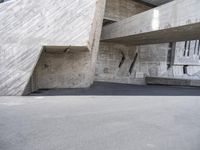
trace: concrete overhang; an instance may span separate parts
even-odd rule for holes
[[[101,40],[103,41],[123,43],[130,44],[150,44],[163,43],[179,41],[186,40],[192,40],[200,38],[200,4],[198,0],[176,0],[161,6],[123,20],[106,26],[103,29]]]
[[[137,0],[139,1],[147,3],[152,5],[157,6],[167,3],[172,1],[174,0]]]

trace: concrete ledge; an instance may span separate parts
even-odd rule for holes
[[[176,0],[161,6],[128,18],[106,26],[103,29],[101,40],[103,41],[114,42],[129,44],[148,44],[165,43],[186,40],[192,40],[200,38],[200,32],[199,27],[200,29],[200,3],[196,0]]]
[[[146,77],[145,80],[147,84],[152,85],[170,85],[185,86],[200,86],[200,80],[185,79],[177,78],[157,77]]]

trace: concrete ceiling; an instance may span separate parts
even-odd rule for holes
[[[152,5],[158,6],[169,2],[174,0],[140,0],[140,1],[151,4]]]

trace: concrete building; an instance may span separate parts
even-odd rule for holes
[[[177,85],[200,86],[200,4],[199,0],[97,0],[39,0],[35,1],[29,0],[11,0],[0,4],[0,67],[0,95],[25,95],[39,89],[64,88],[85,88],[90,86],[95,81],[135,84],[168,84]]]

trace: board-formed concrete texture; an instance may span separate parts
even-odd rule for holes
[[[200,5],[199,0],[176,0],[166,4],[147,11],[134,16],[112,24],[108,25],[103,28],[102,39],[104,41],[109,41],[121,43],[136,44],[150,44],[170,42],[176,41],[187,40],[194,40],[200,38],[200,29],[199,31],[200,25]]]
[[[145,76],[160,76],[166,72],[167,72],[167,62],[168,50],[170,50],[170,47],[168,43],[164,44],[145,45],[137,46],[126,45],[118,44],[110,42],[101,42],[100,45],[99,53],[96,65],[96,69],[95,78],[96,81],[113,82],[119,83],[138,84],[145,84]]]
[[[176,65],[188,65],[199,66],[200,64],[200,40],[192,40],[194,41],[190,41],[176,42],[175,45],[175,50],[172,52],[174,53],[173,56],[174,57],[173,64]]]
[[[151,9],[152,7],[147,6],[133,0],[107,0],[106,3],[106,8],[104,18],[108,20],[119,21],[126,18],[130,17],[147,10]]]
[[[11,1],[0,4],[0,18],[1,22],[0,27],[0,37],[1,41],[0,46],[0,95],[22,95],[28,83],[42,51],[43,50],[51,51],[58,50],[62,52],[66,52],[70,51],[74,52],[81,51],[85,51],[89,54],[94,55],[91,59],[90,63],[94,63],[96,54],[98,49],[98,45],[101,31],[101,25],[103,18],[105,4],[105,0],[39,0],[35,1],[29,0],[19,0],[15,1]],[[91,67],[90,70],[94,70]],[[91,83],[93,81],[87,81]]]

